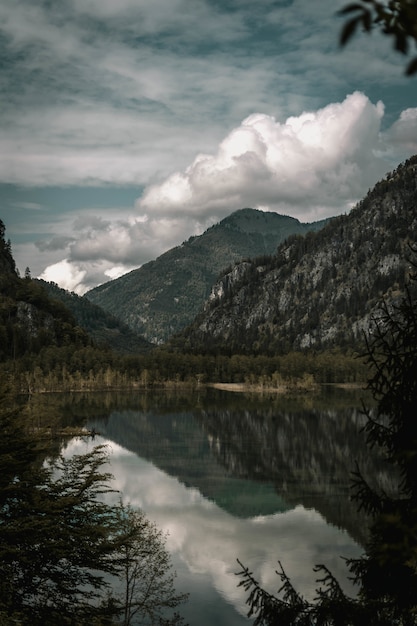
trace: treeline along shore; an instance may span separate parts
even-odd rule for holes
[[[89,391],[145,388],[176,385],[196,387],[205,384],[239,384],[251,391],[261,391],[265,389],[281,391],[311,390],[322,384],[363,384],[367,378],[367,368],[357,353],[345,354],[339,351],[316,353],[291,353],[275,357],[238,355],[227,356],[181,354],[158,349],[144,355],[132,356],[121,356],[108,351],[102,351],[88,345],[75,350],[69,347],[50,347],[43,348],[38,355],[4,362],[2,368],[4,374],[12,377],[17,389],[23,393],[69,391]]]

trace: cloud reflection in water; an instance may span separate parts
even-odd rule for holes
[[[66,455],[85,452],[87,447],[103,443],[109,446],[111,471],[114,477],[113,487],[121,492],[125,501],[144,511],[167,536],[167,546],[178,574],[177,589],[191,592],[190,604],[203,593],[208,602],[213,589],[242,615],[246,615],[245,594],[237,585],[239,580],[234,574],[238,569],[237,558],[251,569],[264,588],[276,593],[280,582],[275,572],[279,559],[297,589],[309,598],[314,596],[316,584],[313,566],[324,562],[347,590],[351,589],[349,582],[345,582],[346,570],[343,557],[351,558],[359,555],[362,551],[346,532],[329,525],[319,513],[299,505],[288,511],[246,518],[235,517],[201,495],[196,488],[186,486],[154,465],[108,439],[97,437],[94,443],[75,440],[67,447]],[[201,624],[201,611],[207,610],[200,607],[198,613]],[[231,624],[229,617],[223,623]]]

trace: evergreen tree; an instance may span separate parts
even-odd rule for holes
[[[0,389],[0,518],[0,624],[17,624],[21,626],[80,626],[129,624],[123,619],[125,604],[114,596],[112,581],[120,576],[128,553],[130,567],[134,568],[137,555],[160,555],[158,576],[148,569],[150,561],[142,558],[134,576],[138,586],[144,580],[148,591],[149,612],[158,597],[157,611],[173,608],[185,599],[175,595],[169,569],[169,558],[160,535],[156,530],[150,531],[142,513],[125,515],[126,509],[121,505],[107,504],[102,496],[110,491],[109,482],[110,474],[101,470],[108,457],[104,446],[97,446],[90,452],[67,459],[61,455],[45,461],[45,450],[41,450],[36,436],[28,431],[22,413],[15,405],[13,394]],[[179,624],[181,620],[177,620],[165,623]]]
[[[394,493],[388,493],[367,481],[358,468],[354,474],[353,493],[359,507],[365,509],[371,515],[370,532],[364,556],[356,560],[347,561],[348,569],[359,590],[356,598],[346,596],[335,578],[324,565],[318,565],[316,570],[320,575],[317,595],[314,602],[308,602],[296,591],[280,565],[279,573],[282,585],[276,597],[261,588],[247,567],[243,566],[239,574],[242,578],[240,584],[248,593],[249,615],[255,616],[254,626],[363,626],[415,626],[417,622],[417,347],[417,300],[413,283],[401,304],[395,307],[382,306],[380,317],[375,321],[373,337],[368,344],[368,362],[372,369],[369,387],[377,403],[375,410],[365,409],[367,420],[365,432],[369,446],[377,446],[384,451],[387,461],[398,474],[398,486]]]

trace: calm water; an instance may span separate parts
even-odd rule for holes
[[[211,390],[192,395],[158,393],[77,396],[68,399],[65,410],[79,421],[88,418],[88,424],[101,434],[92,441],[71,440],[66,453],[71,454],[103,442],[109,444],[114,485],[133,506],[139,507],[168,535],[167,543],[177,575],[177,590],[190,592],[190,599],[181,612],[192,626],[247,625],[245,595],[237,585],[238,558],[253,571],[256,578],[270,591],[275,592],[281,584],[275,572],[279,560],[297,588],[308,597],[314,597],[315,582],[314,564],[325,563],[337,575],[345,588],[349,589],[343,557],[356,557],[362,552],[360,545],[365,535],[365,525],[349,498],[350,472],[356,459],[366,473],[382,475],[383,471],[370,456],[359,430],[363,422],[358,397],[349,392],[333,391],[314,399],[310,397],[290,401],[278,397],[262,398]]]

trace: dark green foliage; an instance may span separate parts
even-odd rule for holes
[[[71,312],[79,326],[84,329],[97,345],[107,347],[121,353],[135,353],[146,352],[151,348],[151,344],[131,330],[128,326],[112,315],[91,302],[86,298],[60,288],[56,284],[38,280],[47,292],[51,298],[62,303]]]
[[[11,246],[10,240],[5,241],[5,225],[0,218],[0,274],[8,274],[17,277],[16,268],[14,260],[12,255]],[[0,286],[1,288],[2,281],[0,281]]]
[[[236,574],[244,578],[239,584],[249,593],[247,602],[250,607],[247,617],[254,617],[254,626],[347,626],[372,624],[365,620],[371,617],[368,611],[361,612],[359,603],[353,599],[346,597],[337,581],[325,565],[318,565],[313,570],[321,576],[316,582],[320,585],[317,590],[317,598],[314,604],[308,602],[295,589],[280,563],[277,573],[281,583],[277,596],[270,594],[262,589],[250,571],[238,561],[242,569]]]
[[[88,624],[95,612],[90,606],[90,602],[104,586],[102,575],[91,572],[90,568],[107,571],[111,570],[111,547],[108,541],[109,510],[96,499],[106,488],[107,474],[100,473],[99,469],[105,458],[103,449],[98,448],[85,457],[75,457],[70,462],[60,458],[48,465],[42,463],[43,457],[35,438],[29,435],[23,416],[13,405],[13,397],[2,389],[0,412],[2,435],[0,447],[0,462],[2,470],[0,489],[0,615],[16,618],[18,624],[42,625],[63,624]]]
[[[18,277],[9,244],[4,241],[5,226],[0,222],[0,355],[0,362],[13,361],[23,358],[32,358],[39,354],[41,350],[47,346],[80,348],[89,345],[91,341],[85,331],[78,326],[72,314],[60,301],[51,299],[47,292],[39,282],[31,279],[29,267],[26,269],[24,279]]]
[[[395,50],[405,55],[409,52],[411,46],[417,44],[417,2],[413,0],[390,0],[384,3],[377,0],[364,0],[360,2],[355,2],[347,5],[338,12],[342,16],[351,16],[345,24],[340,35],[340,42],[343,47],[353,36],[360,26],[365,33],[369,33],[377,27],[383,34],[392,37]],[[406,75],[414,75],[417,71],[417,56],[409,62],[406,68]]]
[[[88,453],[65,458],[61,455],[45,460],[46,451],[39,447],[41,440],[27,423],[22,412],[16,408],[13,395],[1,387],[0,424],[2,435],[0,444],[0,623],[26,626],[78,626],[130,624],[125,615],[138,604],[146,604],[148,613],[152,615],[152,625],[183,623],[178,615],[171,617],[164,611],[174,609],[187,598],[175,594],[169,559],[162,536],[146,519],[142,513],[133,511],[122,504],[109,505],[102,497],[113,490],[109,487],[110,474],[101,470],[108,457],[104,446],[97,446]],[[119,588],[126,585],[126,563],[135,574],[135,593],[120,600],[113,594],[112,583],[117,578]],[[147,598],[139,589],[147,589]]]
[[[375,323],[372,338],[368,343],[368,364],[373,368],[369,386],[377,403],[375,410],[366,409],[367,423],[365,429],[368,445],[380,448],[385,452],[386,460],[399,475],[398,486],[391,494],[365,478],[358,467],[354,475],[353,494],[359,506],[371,516],[370,533],[363,558],[347,562],[348,568],[359,589],[357,598],[347,598],[329,571],[322,564],[317,568],[324,576],[318,581],[322,586],[318,589],[315,603],[305,602],[292,587],[284,572],[279,573],[283,582],[282,595],[276,598],[262,590],[247,568],[242,566],[240,583],[250,593],[248,597],[250,612],[256,616],[255,624],[267,626],[274,624],[287,625],[372,626],[414,626],[417,622],[417,426],[416,416],[417,396],[417,299],[409,289],[405,298],[395,307],[385,305]]]
[[[399,471],[398,493],[388,494],[379,491],[369,485],[358,471],[354,485],[354,494],[360,505],[375,516],[371,538],[365,559],[353,565],[353,570],[362,582],[364,599],[371,602],[381,602],[392,623],[408,624],[415,623],[417,604],[416,592],[417,586],[417,423],[416,416],[417,394],[417,301],[409,291],[405,300],[395,309],[384,308],[375,328],[375,335],[369,345],[369,361],[375,372],[369,384],[378,402],[378,409],[375,416],[367,410],[368,422],[365,430],[369,446],[380,446],[386,451],[387,459]]]

